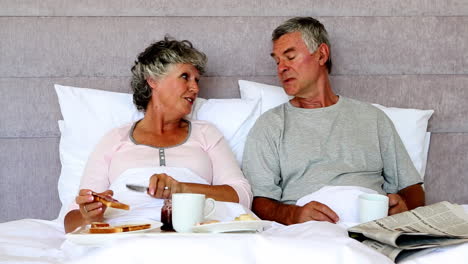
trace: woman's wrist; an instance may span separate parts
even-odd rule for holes
[[[176,192],[181,193],[190,193],[190,192],[189,188],[190,190],[189,184],[181,182],[179,182],[179,186],[181,186],[177,189],[180,189]]]

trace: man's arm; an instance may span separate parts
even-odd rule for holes
[[[389,200],[389,215],[391,215],[414,209],[414,208],[425,205],[425,193],[421,185],[422,184],[415,184],[407,187],[401,190],[396,194],[388,194]]]
[[[336,223],[339,219],[337,214],[327,206],[321,203],[314,201],[310,202],[303,206],[290,205],[281,203],[275,200],[263,197],[254,197],[252,208],[253,212],[262,219],[269,220],[288,225],[306,222],[311,220],[320,221],[326,221],[332,223]]]
[[[404,199],[409,210],[411,210],[417,207],[426,205],[425,204],[425,193],[421,185],[422,184],[416,184],[409,186],[399,191],[398,194]]]

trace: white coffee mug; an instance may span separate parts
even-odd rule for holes
[[[385,217],[388,215],[389,204],[389,200],[388,196],[379,194],[360,194],[359,197],[359,219],[361,223],[367,222]]]
[[[192,232],[192,227],[198,223],[203,222],[205,218],[213,214],[215,210],[215,200],[211,198],[205,198],[205,194],[183,193],[177,193],[172,195],[172,220],[173,228],[178,232],[184,232],[182,233]],[[205,203],[210,203],[210,205],[205,214]]]

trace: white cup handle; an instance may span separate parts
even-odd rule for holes
[[[207,218],[211,216],[214,212],[216,207],[215,202],[215,200],[211,198],[206,198],[205,203],[206,205],[206,203],[210,203],[209,207],[211,208],[209,209],[208,213],[206,213],[204,217]]]

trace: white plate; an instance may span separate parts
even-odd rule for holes
[[[236,221],[222,222],[202,225],[193,227],[192,231],[196,233],[225,233],[229,232],[233,233],[250,232],[261,232],[266,227],[271,226],[271,221],[257,220],[250,221]]]
[[[162,222],[152,221],[147,221],[143,222],[125,222],[112,225],[114,226],[130,224],[151,224],[151,227],[148,229],[138,230],[125,232],[97,234],[92,234],[88,232],[90,225],[80,228],[73,232],[66,234],[67,240],[77,244],[86,245],[96,245],[105,244],[114,241],[114,240],[142,235],[142,233],[147,233],[155,230],[162,226]]]

